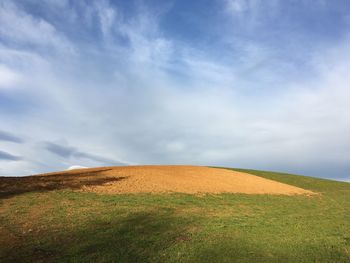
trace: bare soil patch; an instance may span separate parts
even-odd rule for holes
[[[28,192],[40,192],[64,189],[69,189],[107,194],[151,193],[169,193],[173,192],[194,194],[219,193],[269,194],[287,195],[304,194],[310,195],[315,193],[307,190],[250,174],[226,169],[197,166],[167,165],[148,165],[142,166],[102,167],[96,168],[80,169],[58,172],[22,177],[0,177],[0,198],[4,198]]]
[[[246,173],[223,169],[197,166],[163,165],[165,166],[152,165],[146,166],[134,166],[112,167],[72,170],[59,173],[59,175],[66,175],[70,181],[74,180],[74,175],[81,184],[79,190],[92,192],[112,194],[139,193],[167,193],[172,192],[196,194],[199,193],[234,193],[257,194],[275,194],[284,195],[307,194],[314,194],[311,191]],[[81,181],[80,177],[85,178],[89,178],[90,184],[87,180],[86,184]],[[99,184],[91,183],[91,181],[96,181],[97,179],[104,183]],[[46,176],[57,176],[57,172]]]

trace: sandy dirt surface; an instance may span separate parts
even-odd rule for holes
[[[293,186],[260,177],[246,173],[234,171],[226,169],[197,166],[156,166],[150,165],[143,166],[104,167],[72,170],[24,177],[0,177],[0,197],[9,197],[14,195],[28,192],[49,191],[63,189],[69,189],[107,194],[142,193],[169,193],[173,192],[194,194],[209,193],[234,193],[257,194],[276,194],[287,195],[304,194],[308,195],[313,194],[313,192]]]
[[[190,193],[234,193],[257,194],[281,194],[285,195],[304,194],[312,194],[312,192],[304,189],[270,180],[250,174],[225,169],[196,166],[153,166],[138,166],[108,167],[67,171],[63,174],[71,175],[88,174],[92,176],[107,180],[102,184],[90,184],[82,185],[80,190],[101,193],[115,194],[132,193],[165,193],[169,192]]]

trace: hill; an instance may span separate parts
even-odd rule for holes
[[[285,195],[302,194],[313,194],[313,192],[274,180],[264,178],[244,172],[235,171],[210,167],[171,165],[164,166],[158,165],[143,166],[103,167],[84,169],[78,169],[21,178],[6,177],[1,180],[0,187],[3,191],[0,194],[7,195],[25,191],[42,190],[60,188],[72,188],[76,190],[106,194],[149,193],[190,193],[194,194],[207,193],[235,193],[258,194],[281,194]]]
[[[350,184],[302,176],[251,170],[179,166],[173,174],[174,169],[147,166],[142,168],[143,176],[135,174],[135,168],[107,168],[85,169],[19,178],[0,178],[0,262],[201,262],[350,262]],[[247,181],[255,187],[260,183],[286,190],[294,189],[295,193],[251,192],[247,193],[247,185],[242,184]],[[131,185],[138,181],[144,186],[135,191],[123,192],[116,185],[129,181]],[[163,191],[149,191],[150,187],[161,180],[161,175],[177,177],[178,184],[166,180],[155,187],[163,186]],[[205,185],[193,190],[199,179],[197,175],[200,169],[203,174],[210,172]],[[233,192],[231,177],[241,180],[241,185]],[[192,180],[192,186],[187,188],[188,182]],[[176,187],[180,188],[175,192],[170,187]],[[228,184],[230,189],[221,189]],[[102,187],[111,188],[102,192]],[[218,182],[213,181],[217,173]],[[182,192],[181,187],[188,190]]]

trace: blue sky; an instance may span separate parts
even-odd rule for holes
[[[277,0],[127,1],[92,1],[36,0],[14,1],[0,0],[0,175],[25,175],[64,169],[73,165],[90,166],[133,164],[184,164],[228,166],[282,171],[350,181],[350,1],[304,0]]]

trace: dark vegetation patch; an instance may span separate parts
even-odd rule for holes
[[[61,173],[57,173],[45,175],[32,176],[20,177],[0,177],[0,198],[5,198],[29,192],[40,192],[58,190],[65,189],[78,190],[85,186],[94,186],[101,185],[112,182],[116,182],[124,179],[127,177],[99,177],[99,174],[112,169],[98,169],[100,170],[89,171],[79,170],[81,171],[71,174]]]

